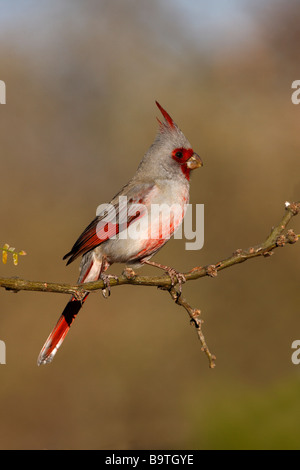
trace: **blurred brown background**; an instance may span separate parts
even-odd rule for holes
[[[1,277],[18,276],[34,280],[74,282],[78,274],[78,261],[66,268],[62,258],[93,217],[99,203],[107,202],[132,175],[156,133],[157,100],[169,111],[205,162],[204,167],[192,175],[191,203],[205,203],[205,246],[200,252],[184,251],[184,241],[172,240],[154,259],[184,271],[196,266],[216,262],[237,250],[263,241],[284,213],[284,201],[300,200],[299,129],[300,106],[291,104],[291,83],[300,78],[299,43],[299,1],[198,1],[128,0],[22,1],[1,2],[0,53],[0,77],[7,85],[7,104],[0,107],[1,184],[0,189],[1,241],[29,253],[15,268],[10,261],[1,267]],[[37,354],[67,301],[66,295],[21,292],[17,295],[0,290],[0,339],[6,342],[8,364],[0,366],[0,448],[5,449],[51,448],[86,449],[152,449],[299,448],[300,366],[291,364],[292,342],[300,337],[299,275],[300,247],[296,245],[277,250],[271,258],[254,260],[224,271],[216,279],[206,278],[184,285],[184,293],[191,303],[202,310],[205,336],[211,349],[217,356],[217,368],[211,372],[185,312],[173,304],[167,294],[152,288],[126,286],[114,289],[108,301],[100,293],[92,294],[51,366],[36,367]],[[300,232],[300,221],[295,217],[290,228]],[[119,266],[109,272],[121,272]]]

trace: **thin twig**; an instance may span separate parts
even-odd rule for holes
[[[207,345],[202,329],[203,320],[200,318],[201,312],[199,309],[192,308],[185,298],[173,287],[168,290],[171,296],[175,303],[181,306],[186,310],[190,317],[191,324],[195,326],[197,333],[199,339],[201,344],[201,350],[205,353],[208,358],[209,362],[209,366],[212,370],[215,366],[215,362],[216,358],[210,351]]]

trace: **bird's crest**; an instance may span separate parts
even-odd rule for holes
[[[161,130],[165,130],[166,128],[170,130],[170,129],[174,129],[177,127],[174,121],[173,120],[164,108],[156,101],[156,104],[165,119],[165,121],[163,124],[157,117],[158,123],[159,121],[160,128]]]

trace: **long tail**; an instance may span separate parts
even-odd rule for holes
[[[82,301],[76,300],[73,296],[67,304],[56,325],[50,334],[45,343],[39,354],[37,362],[38,366],[42,364],[50,363],[53,359],[58,349],[61,345],[65,337],[69,330],[71,325],[81,308],[88,295],[88,292]]]
[[[78,300],[73,296],[67,304],[56,325],[50,334],[41,350],[37,360],[38,365],[50,363],[53,359],[58,349],[61,345],[67,334],[73,322],[83,305],[89,293],[87,292],[82,300]],[[96,280],[101,276],[102,270],[102,264],[94,255],[92,251],[83,256],[81,267],[81,272],[78,283],[88,282]],[[104,270],[107,266],[103,267]]]

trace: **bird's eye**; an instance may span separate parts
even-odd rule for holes
[[[176,157],[178,158],[182,158],[183,156],[183,155],[182,151],[177,151],[175,154]]]

